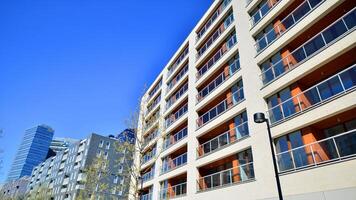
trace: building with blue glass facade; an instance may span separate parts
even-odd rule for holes
[[[49,147],[53,138],[54,130],[50,127],[46,125],[40,125],[26,130],[23,138],[16,155],[7,178],[7,181],[15,180],[27,175],[30,176],[32,172],[33,168],[46,159],[48,153]]]

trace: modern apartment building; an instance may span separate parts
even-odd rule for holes
[[[356,198],[356,69],[356,1],[348,0],[236,0],[215,0],[202,18],[152,84],[142,99],[143,115],[139,121],[144,122],[144,127],[138,127],[138,136],[146,141],[144,158],[136,158],[135,163],[141,166],[142,188],[140,192],[140,200],[177,199],[211,200],[250,199],[277,199],[277,191],[272,158],[276,156],[284,199],[349,200]],[[276,154],[272,156],[266,124],[254,123],[253,114],[262,111],[269,119]]]
[[[27,190],[27,187],[30,181],[30,177],[28,176],[24,176],[19,179],[13,180],[6,183],[0,188],[0,199],[6,199],[4,200],[11,199],[23,199]]]
[[[61,138],[55,137],[51,142],[50,146],[49,148],[55,153],[57,153],[66,149],[70,146],[78,142],[79,140],[74,139],[70,138]]]
[[[8,175],[7,181],[15,180],[20,178],[24,176],[30,176],[33,168],[46,159],[49,149],[49,147],[53,137],[54,131],[52,128],[46,125],[39,125],[37,126],[26,130],[23,138],[12,165],[10,171]]]
[[[121,150],[118,146],[120,144],[119,140],[114,137],[107,137],[95,134],[91,134],[87,139],[82,140],[62,151],[58,152],[56,156],[50,158],[33,169],[28,189],[29,197],[35,197],[40,190],[41,186],[45,188],[50,194],[51,199],[56,200],[73,200],[80,195],[85,195],[80,199],[91,199],[90,194],[95,192],[95,199],[126,199],[128,187],[124,184],[128,182],[129,177],[125,176],[123,172],[124,168],[128,162],[132,162],[132,153]],[[96,186],[88,188],[87,179],[96,180]],[[92,170],[99,165],[102,170]],[[99,162],[97,158],[104,160]],[[86,173],[92,172],[90,176]]]

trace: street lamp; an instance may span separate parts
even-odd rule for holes
[[[277,168],[277,164],[275,156],[274,148],[273,147],[272,136],[271,134],[269,122],[267,118],[266,119],[264,113],[255,113],[254,116],[254,122],[257,123],[261,123],[265,122],[267,124],[267,128],[269,137],[270,146],[272,153],[273,162],[274,166],[274,169],[276,181],[278,191],[279,199],[282,200],[283,200],[282,192],[280,182]]]

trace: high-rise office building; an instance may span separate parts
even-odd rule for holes
[[[144,157],[135,159],[136,165],[141,165],[143,185],[140,194],[141,200],[160,199],[228,200],[233,199],[253,200],[258,199],[278,199],[272,156],[276,158],[283,194],[288,199],[339,200],[353,200],[356,196],[356,52],[356,1],[348,0],[245,0],[215,0],[199,22],[157,77],[142,99],[144,117],[140,119],[145,125],[138,128],[138,136],[146,141]],[[253,115],[258,112],[264,112],[269,121],[276,154],[272,155],[266,124],[255,124]]]
[[[89,199],[94,198],[91,194],[96,194],[94,199],[127,199],[127,194],[129,187],[129,177],[125,173],[126,166],[131,166],[132,158],[132,153],[119,148],[120,140],[114,137],[107,137],[96,134],[92,134],[87,138],[82,140],[73,145],[69,146],[66,150],[58,152],[54,157],[48,158],[45,162],[41,163],[33,170],[28,188],[28,192],[30,197],[36,198],[36,193],[42,185],[48,190],[48,196],[54,200],[61,200],[65,199],[72,200],[76,199],[80,195],[86,194],[80,199]],[[93,168],[99,165],[102,170],[98,170],[98,175],[87,175],[87,172],[94,171]],[[88,179],[96,180],[97,184],[94,188],[88,185]],[[97,158],[102,158],[105,162],[97,162]]]
[[[16,155],[7,178],[8,181],[18,179],[24,176],[30,176],[34,167],[45,160],[48,153],[49,147],[53,137],[54,131],[52,128],[46,125],[39,125],[37,126],[26,130],[23,138]]]

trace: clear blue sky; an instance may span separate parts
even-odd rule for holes
[[[0,2],[0,126],[3,130],[4,137],[0,139],[0,147],[6,151],[3,155],[4,165],[0,175],[0,183],[5,179],[25,129],[44,123],[49,125],[55,129],[55,136],[65,137],[82,138],[92,132],[103,134],[117,133],[125,128],[124,121],[136,105],[143,88],[144,84],[150,84],[180,45],[213,1],[211,0],[131,0],[127,1],[119,0],[13,0]]]

